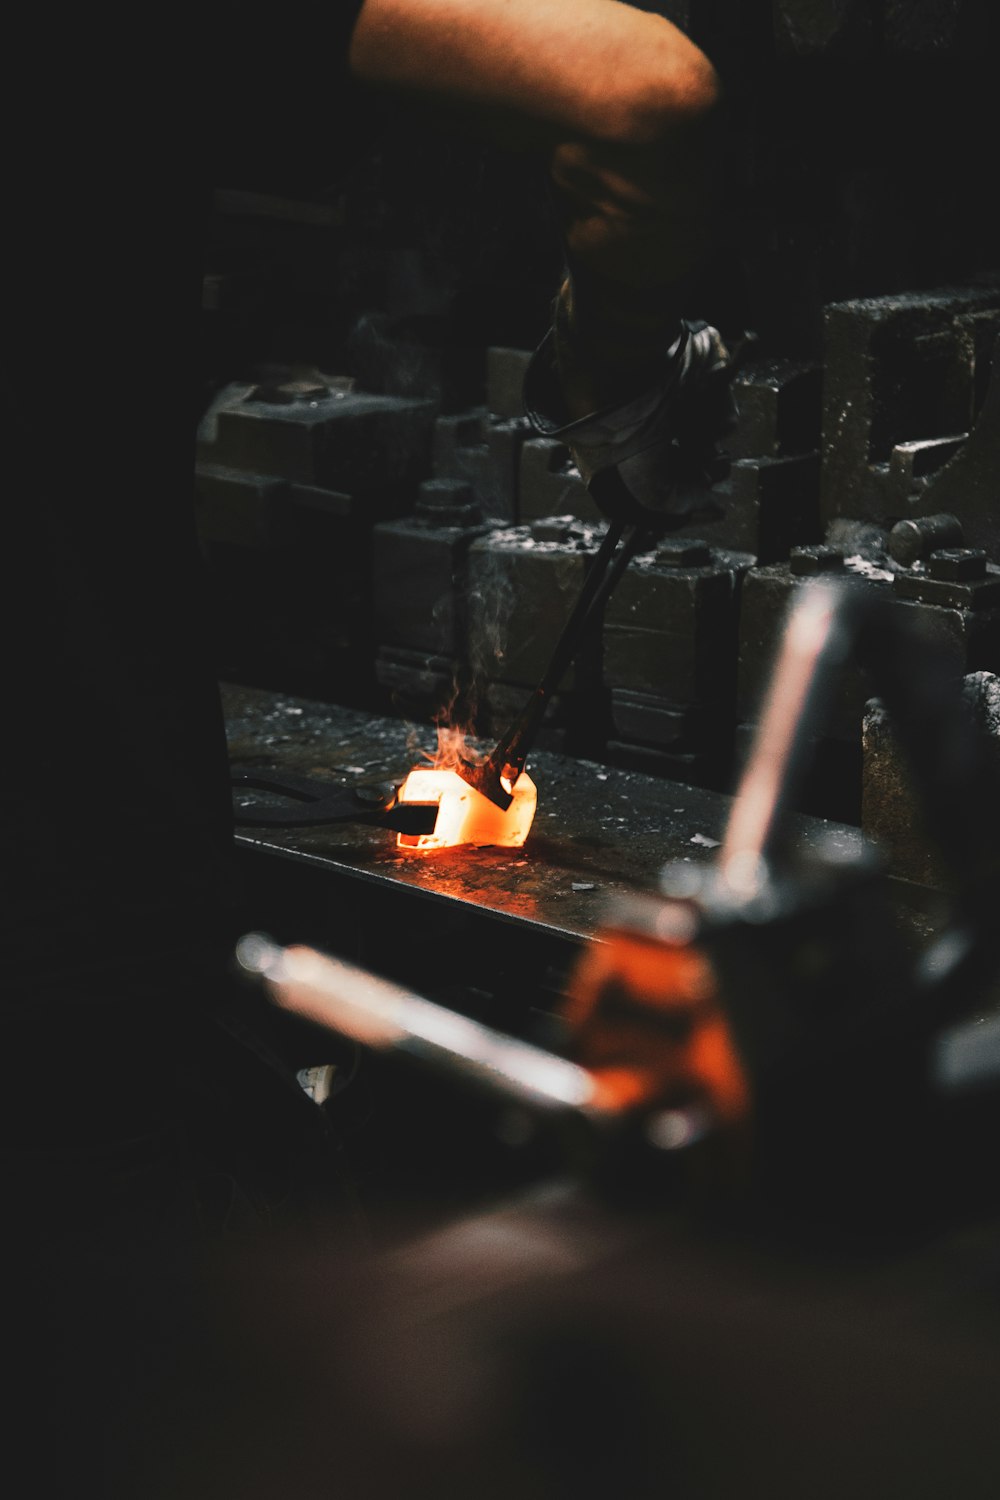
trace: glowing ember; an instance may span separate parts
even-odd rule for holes
[[[537,799],[536,787],[528,774],[523,771],[512,789],[513,801],[507,810],[503,811],[460,777],[455,770],[417,767],[410,772],[397,794],[400,802],[439,802],[439,812],[433,833],[416,835],[398,834],[397,845],[400,849],[429,850],[467,844],[518,847],[524,843],[534,818]]]

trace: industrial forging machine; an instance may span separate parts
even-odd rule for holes
[[[980,1187],[981,1122],[1000,1106],[1000,1016],[989,1011],[989,990],[997,963],[994,927],[999,872],[1000,797],[986,746],[969,718],[949,663],[936,644],[879,595],[825,579],[802,587],[791,606],[753,747],[713,866],[665,868],[660,890],[621,901],[582,956],[564,997],[567,1056],[509,1037],[332,957],[251,934],[239,943],[238,960],[280,1006],[374,1048],[392,1048],[564,1122],[568,1164],[613,1193],[636,1187],[645,1207],[666,1182],[694,1184],[701,1202],[722,1206],[746,1201],[823,1219],[892,1224],[938,1216],[970,1186]],[[874,851],[796,847],[790,831],[796,788],[834,693],[838,668],[850,658],[863,662],[887,706],[922,796],[926,827],[956,872],[955,892],[949,918],[918,946],[905,930]]]

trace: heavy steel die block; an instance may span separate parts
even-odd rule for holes
[[[553,515],[571,515],[588,524],[598,524],[603,518],[572,460],[568,448],[556,439],[534,437],[524,442],[520,451],[519,494],[521,520],[528,523]]]
[[[821,483],[822,514],[827,521],[836,516],[863,517],[886,525],[912,513],[924,490],[932,493],[934,466],[943,464],[973,426],[985,392],[983,362],[988,362],[990,332],[1000,326],[1000,283],[986,281],[978,285],[857,300],[828,306],[825,317],[826,366]],[[927,508],[955,513],[964,521],[960,508],[938,496]]]
[[[399,647],[381,646],[375,660],[375,679],[388,693],[393,709],[409,718],[433,723],[448,715],[459,697],[462,668],[461,660],[418,651],[409,651]]]
[[[435,478],[463,482],[471,486],[474,497],[487,519],[510,524],[518,519],[519,468],[521,448],[530,429],[525,418],[493,419],[483,407],[471,411],[439,418],[435,425],[433,466]]]
[[[470,543],[486,529],[471,487],[460,482],[435,480],[421,486],[415,515],[376,526],[373,532],[373,616],[375,635],[380,645],[449,657],[459,657],[464,650],[465,624],[461,609],[464,562]]]
[[[468,603],[470,664],[477,678],[532,688],[541,678],[582,587],[588,564],[600,545],[600,532],[568,517],[556,517],[527,526],[497,530],[472,542],[468,555]],[[585,641],[562,682],[562,692],[596,688],[600,681],[600,633],[596,628]]]
[[[284,399],[279,387],[259,387],[248,394],[245,386],[233,387],[231,400],[217,402],[202,429],[198,458],[213,465],[279,478],[309,486],[361,495],[414,483],[427,476],[430,467],[432,427],[437,408],[431,400],[359,393],[333,384]]]
[[[703,542],[674,536],[631,562],[605,609],[603,678],[610,689],[654,696],[676,709],[696,704],[734,705],[739,585],[754,561],[752,555],[711,548]],[[624,737],[625,732],[616,718],[616,726]]]
[[[815,452],[788,456],[736,459],[731,465],[728,477],[712,491],[719,513],[691,523],[717,547],[726,547],[748,552],[761,564],[785,560],[793,547],[816,541],[821,534],[819,514],[819,453]]]
[[[720,784],[730,761],[735,704],[738,595],[742,578],[754,560],[750,555],[709,548],[706,543],[676,535],[630,565],[606,609],[604,637],[604,674],[611,691],[611,732],[606,755],[616,763],[700,784]]]
[[[822,369],[816,363],[775,358],[753,362],[739,371],[733,383],[733,391],[739,411],[736,428],[726,437],[725,446],[733,459],[760,457],[774,458],[787,455],[811,453],[818,450],[820,441]]]
[[[1000,337],[994,342],[991,362],[982,351],[983,337],[992,326],[985,317],[966,320],[971,336],[980,335],[980,345],[975,364],[976,375],[989,373],[989,384],[973,430],[955,454],[925,484],[914,510],[922,515],[951,510],[960,518],[966,540],[985,549],[994,560],[1000,561]]]
[[[978,671],[1000,671],[1000,567],[988,563],[981,549],[951,548],[932,552],[926,561],[898,573],[892,582],[896,606],[919,616],[922,626],[945,645],[955,664],[956,676]]]
[[[524,418],[523,382],[531,355],[529,351],[491,346],[487,351],[486,362],[486,404],[491,415],[504,421]]]
[[[819,540],[819,495],[820,369],[813,363],[772,358],[752,363],[737,375],[733,388],[739,411],[737,424],[723,444],[731,460],[728,477],[714,487],[711,505],[691,523],[716,546],[750,552],[760,564],[784,560],[793,546]]]
[[[466,411],[442,415],[434,423],[432,451],[432,465],[435,478],[473,483],[473,474],[461,472],[469,451],[480,444],[482,423],[486,416],[485,408],[473,408]]]
[[[898,878],[937,888],[951,888],[960,872],[950,869],[929,839],[923,824],[922,799],[915,793],[906,757],[899,745],[892,722],[880,698],[867,702],[863,727],[863,789],[861,826],[866,837],[876,843],[890,873]],[[982,671],[964,675],[963,696],[974,721],[987,740],[995,776],[1000,783],[1000,679],[994,673]]]
[[[502,522],[521,521],[519,492],[520,457],[522,448],[531,431],[527,419],[522,416],[517,418],[497,420],[492,418],[483,425],[483,436],[487,452],[487,463],[479,494],[484,513],[489,518]]]
[[[624,689],[613,689],[610,696],[611,732],[605,751],[605,758],[614,764],[696,785],[721,787],[728,784],[731,766],[734,729],[732,699],[725,706],[700,704],[677,708],[659,697],[634,693]]]
[[[733,728],[731,722],[722,728],[708,749],[690,751],[680,747],[668,748],[610,737],[599,757],[609,765],[660,777],[679,783],[722,791],[729,786],[731,779]]]

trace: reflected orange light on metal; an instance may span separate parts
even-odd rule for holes
[[[406,850],[426,851],[468,844],[508,847],[520,847],[526,839],[534,818],[537,801],[536,788],[528,773],[522,772],[512,790],[513,801],[507,810],[503,811],[460,777],[455,770],[433,767],[417,767],[410,772],[397,794],[399,802],[439,802],[439,810],[434,830],[429,834],[410,835],[399,833],[396,847]]]
[[[670,944],[629,931],[605,932],[605,941],[589,945],[572,980],[565,1016],[575,1036],[574,1057],[596,1075],[602,1106],[624,1111],[675,1101],[707,1103],[719,1125],[735,1125],[745,1120],[751,1107],[748,1081],[720,1003],[715,975],[707,957],[696,947]]]

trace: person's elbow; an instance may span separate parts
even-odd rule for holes
[[[641,148],[673,145],[680,137],[687,137],[709,129],[717,116],[721,101],[721,83],[713,66],[702,54],[692,49],[692,55],[681,60],[672,54],[661,63],[651,57],[643,67],[621,78],[618,87],[605,95],[602,136],[618,146]]]

